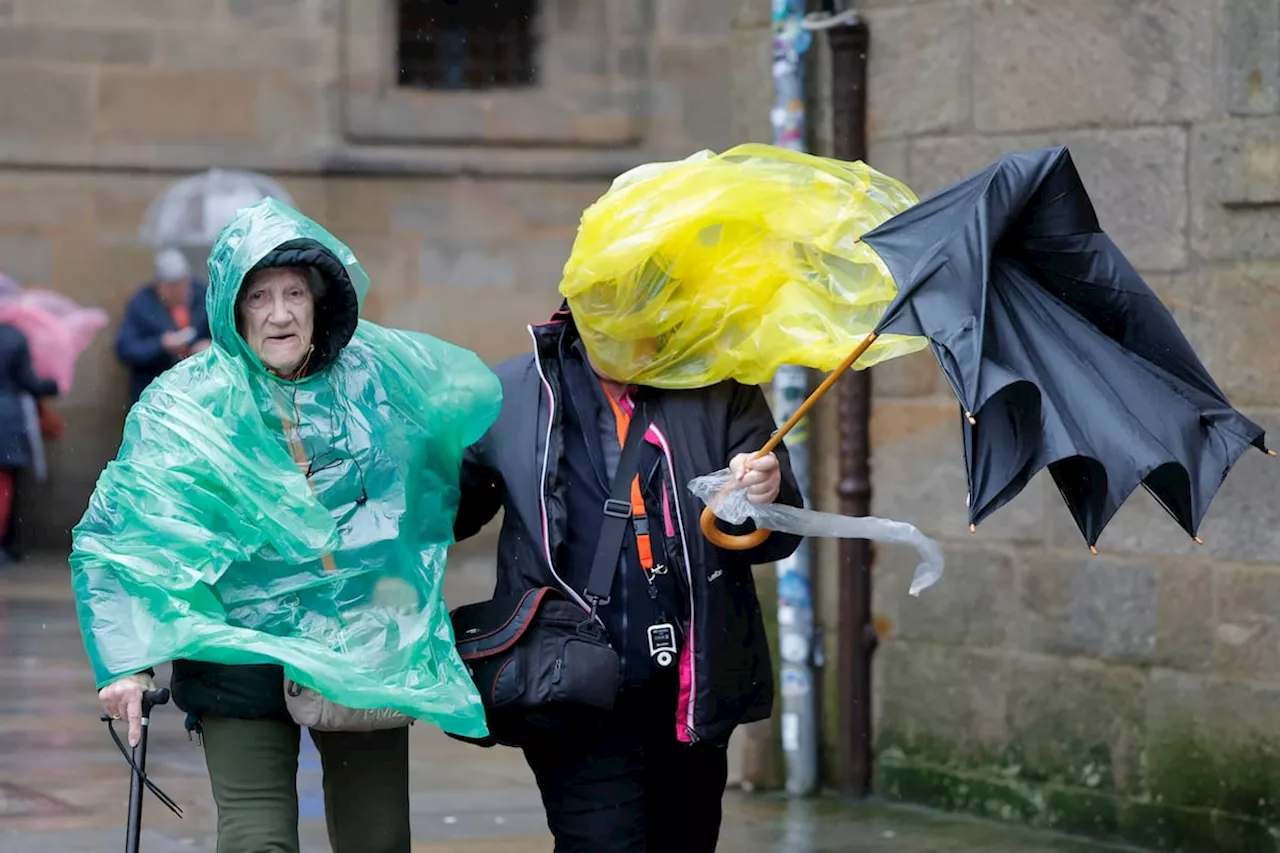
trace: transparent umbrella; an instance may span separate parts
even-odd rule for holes
[[[273,179],[257,172],[238,170],[211,169],[182,179],[169,186],[149,207],[139,232],[141,240],[152,246],[211,246],[221,229],[233,218],[239,209],[250,206],[267,197],[272,197],[293,206],[293,200],[280,184]]]

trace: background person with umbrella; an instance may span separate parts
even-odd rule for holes
[[[270,197],[294,207],[293,199],[276,180],[257,172],[214,168],[176,180],[154,199],[138,228],[141,241],[157,249],[154,281],[142,287],[130,301],[117,340],[117,355],[132,372],[130,402],[136,402],[145,386],[180,360],[208,348],[210,335],[205,309],[205,285],[194,277],[182,249],[207,253],[224,227],[242,210]]]
[[[129,301],[116,341],[116,353],[131,373],[130,402],[135,403],[150,382],[184,358],[209,347],[210,333],[205,304],[206,287],[203,282],[196,280],[184,255],[176,248],[166,248],[156,254],[154,262],[154,280],[140,288]]]

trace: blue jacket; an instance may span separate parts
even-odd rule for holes
[[[151,381],[177,363],[178,359],[165,350],[161,343],[162,334],[178,330],[169,311],[161,301],[153,284],[148,284],[135,293],[127,305],[123,321],[116,340],[116,351],[119,358],[131,371],[131,404],[137,401],[143,391]],[[210,333],[205,303],[206,287],[202,282],[192,281],[189,305],[191,324],[198,332],[195,340],[210,339]]]
[[[17,328],[9,324],[0,324],[0,468],[25,468],[31,464],[31,444],[27,433],[21,398],[24,393],[38,397],[55,396],[58,391],[56,383],[51,379],[39,379],[33,372],[29,344],[25,335]]]

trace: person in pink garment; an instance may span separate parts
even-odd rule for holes
[[[0,271],[0,565],[17,558],[17,543],[15,519],[21,471],[31,468],[38,483],[46,479],[43,439],[60,437],[66,424],[48,403],[50,397],[67,394],[72,387],[76,361],[95,336],[110,320],[105,310],[84,307],[63,295],[50,290],[23,288],[13,277]]]
[[[13,517],[16,482],[20,472],[33,464],[33,450],[23,400],[24,395],[39,398],[54,396],[58,393],[57,383],[51,379],[38,377],[33,370],[30,349],[26,335],[12,323],[0,321],[0,532],[9,531]],[[6,275],[7,281],[0,282],[0,294],[13,291],[17,284]],[[14,555],[0,547],[0,567],[14,561]]]

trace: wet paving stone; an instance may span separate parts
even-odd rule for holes
[[[77,810],[73,806],[51,797],[13,783],[0,782],[0,818],[53,816],[75,814]]]
[[[0,853],[86,853],[117,849],[122,845],[130,774],[103,724],[76,624],[66,564],[56,559],[36,558],[0,571]],[[875,804],[850,804],[828,799],[797,801],[732,791],[726,796],[721,850],[745,853],[1097,853],[1122,849],[929,812]],[[552,850],[538,793],[519,752],[508,749],[480,749],[451,739],[431,727],[417,724],[412,731],[411,796],[415,852],[438,853],[520,853]],[[144,853],[214,853],[216,817],[200,747],[184,730],[182,714],[170,706],[157,709],[151,724],[148,773],[184,809],[180,820],[149,796],[144,805]],[[300,832],[305,853],[327,852],[319,759],[308,737],[299,756]],[[446,581],[446,596],[453,605],[487,596],[492,579],[452,570]],[[161,667],[158,680],[167,681],[167,669]]]

